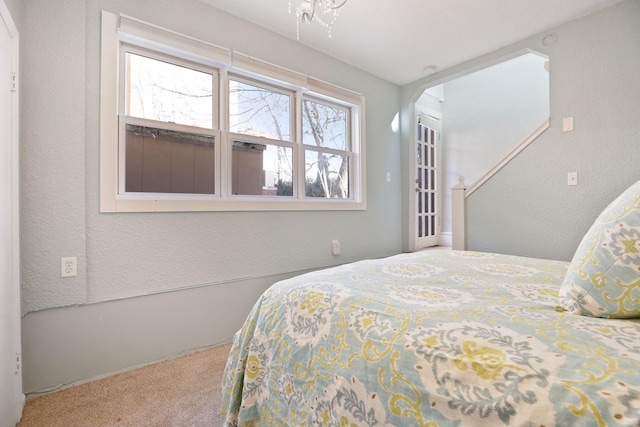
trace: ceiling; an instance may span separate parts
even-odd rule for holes
[[[330,38],[327,30],[315,22],[300,25],[298,42],[394,83],[402,85],[466,61],[534,35],[548,31],[556,26],[622,1],[620,0],[348,0],[333,26]],[[304,0],[199,0],[219,9],[273,31],[292,40],[296,40],[296,7]]]

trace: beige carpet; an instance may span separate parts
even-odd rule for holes
[[[18,427],[44,426],[48,427],[59,426],[71,427],[78,426],[220,426],[221,379],[231,344],[224,344],[212,348],[95,381],[29,400],[26,404]]]

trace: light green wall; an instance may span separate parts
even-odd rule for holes
[[[442,231],[451,233],[451,193],[449,189],[458,184],[458,177],[463,176],[467,185],[472,186],[545,121],[549,119],[549,75],[544,66],[546,59],[532,52],[446,83],[444,85],[445,100],[442,104],[444,123],[442,132],[443,150],[443,187],[446,191],[442,195]]]
[[[21,105],[22,185],[23,342],[25,391],[39,390],[100,375],[230,339],[260,292],[275,280],[296,273],[362,259],[400,253],[400,180],[385,181],[386,173],[400,177],[399,134],[392,131],[391,123],[397,112],[399,90],[397,86],[193,0],[143,0],[124,2],[113,0],[23,0],[22,5],[22,101]],[[368,207],[367,211],[293,212],[247,212],[100,214],[99,209],[99,130],[100,10],[125,14],[319,78],[362,94],[366,97],[366,154]],[[58,277],[62,256],[78,256],[78,277],[65,279]],[[164,291],[176,303],[175,312],[167,312],[165,300],[157,300]],[[342,241],[342,256],[331,255],[331,239]],[[159,320],[164,314],[181,325],[171,328]],[[118,339],[119,331],[127,332],[126,346]]]
[[[636,118],[640,107],[640,81],[634,71],[640,67],[638,51],[640,36],[640,1],[628,0],[611,7],[418,81],[401,88],[401,105],[409,105],[415,95],[425,88],[498,62],[517,53],[531,49],[549,56],[551,66],[550,75],[550,128],[497,174],[467,199],[467,249],[489,251],[553,259],[570,259],[581,238],[600,211],[625,188],[640,178],[640,121]],[[403,108],[402,123],[402,169],[407,171],[410,136],[407,121],[413,112],[408,106]],[[574,116],[576,129],[572,132],[562,132],[562,118]],[[567,187],[567,172],[579,172],[580,186]],[[543,37],[552,32],[557,34],[557,42],[551,46],[542,46]],[[403,218],[407,216],[408,191],[403,191]],[[408,246],[408,224],[403,223],[403,245]],[[408,183],[408,174],[404,171],[403,182]]]
[[[548,50],[551,66],[551,128],[506,166],[503,171],[467,199],[467,248],[545,258],[570,260],[583,235],[603,208],[628,186],[640,179],[640,80],[634,70],[640,69],[640,1],[628,1],[555,29],[559,40]],[[562,118],[574,116],[575,132],[562,132]],[[567,187],[567,172],[579,173],[579,186]]]

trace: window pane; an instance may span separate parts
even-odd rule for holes
[[[262,144],[239,141],[233,141],[232,182],[232,193],[236,195],[288,196],[293,196],[293,177],[292,170],[293,148],[266,144]]]
[[[291,95],[274,91],[266,88],[253,85],[243,82],[229,80],[229,128],[231,132],[286,141],[291,141]]]
[[[130,53],[126,53],[126,114],[130,116],[166,122],[212,129],[213,125],[213,75],[203,72]]]
[[[214,194],[214,138],[210,136],[131,125],[127,124],[126,129],[126,159],[125,192],[134,192],[179,193],[200,194]]]
[[[349,160],[347,156],[337,155],[310,150],[305,150],[305,193],[307,197],[340,198],[349,198]]]
[[[303,128],[303,144],[310,145],[348,151],[350,150],[347,135],[347,125],[348,109],[343,107],[324,104],[304,99],[303,102],[302,120]]]

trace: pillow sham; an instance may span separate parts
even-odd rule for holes
[[[558,310],[571,312],[579,315],[608,318],[631,318],[640,317],[640,180],[626,190],[601,213],[583,238],[574,255],[560,289]]]

